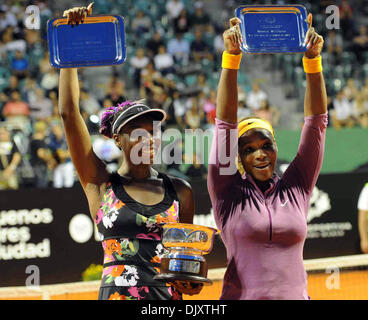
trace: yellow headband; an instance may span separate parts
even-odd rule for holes
[[[246,132],[251,129],[256,128],[260,128],[268,130],[272,135],[274,138],[274,131],[269,121],[263,119],[253,118],[242,120],[238,125],[239,132],[238,137],[239,138]]]

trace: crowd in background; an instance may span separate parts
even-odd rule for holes
[[[130,17],[126,17],[127,60],[121,69],[113,68],[101,94],[97,95],[88,85],[90,81],[82,69],[80,73],[80,109],[92,136],[94,151],[115,171],[120,153],[112,141],[98,135],[99,115],[104,108],[135,97],[145,98],[148,105],[164,109],[169,114],[164,126],[184,129],[209,128],[213,127],[216,111],[216,90],[223,48],[222,35],[227,19],[223,21],[210,14],[203,2],[192,0],[144,1],[116,1],[96,0],[94,6],[94,13],[117,13],[123,15],[120,11],[130,12]],[[46,36],[46,23],[48,19],[62,16],[62,11],[56,9],[47,1],[7,1],[0,4],[0,189],[16,189],[20,187],[72,187],[76,179],[67,146],[58,110],[58,70],[50,66]],[[368,35],[366,26],[356,24],[355,12],[364,12],[364,1],[357,2],[363,7],[349,5],[348,1],[342,1],[340,7],[341,29],[324,33],[328,60],[336,64],[345,64],[345,53],[350,52],[353,56],[352,69],[346,80],[340,79],[340,86],[329,86],[329,109],[332,127],[337,128],[357,126],[368,128],[368,83],[365,79],[365,74],[356,77],[356,65],[361,66],[368,62]],[[250,78],[239,85],[239,118],[254,115],[268,119],[275,127],[279,126],[280,110],[271,104],[266,88]],[[174,165],[164,168],[189,179],[206,176],[206,167],[198,159],[189,166]],[[40,30],[27,29],[24,24],[25,10],[32,3],[40,8],[41,22]],[[226,3],[226,17],[231,16],[234,8],[244,2],[231,0]],[[331,2],[321,1],[317,10],[323,10]],[[266,3],[282,3],[282,1],[266,1]]]

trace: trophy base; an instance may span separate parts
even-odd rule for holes
[[[181,274],[163,273],[164,274],[159,274],[154,276],[153,279],[158,281],[167,282],[182,281],[186,281],[196,283],[200,283],[204,285],[211,285],[213,284],[212,280],[208,279],[204,277],[192,275],[185,274]]]
[[[161,273],[152,277],[156,280],[164,282],[183,281],[188,281],[196,283],[201,283],[205,285],[211,285],[212,281],[206,278],[208,269],[206,261],[200,256],[191,256],[192,260],[188,260],[190,256],[183,256],[182,254],[181,259],[178,255],[174,258],[169,258],[163,257],[161,260]],[[186,257],[186,259],[182,258]]]

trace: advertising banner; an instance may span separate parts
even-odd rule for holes
[[[46,284],[67,282],[80,281],[82,272],[92,263],[101,264],[103,256],[101,244],[97,242],[94,224],[89,214],[87,200],[80,186],[68,189],[27,189],[15,191],[1,191],[0,196],[0,286],[25,286],[27,279],[39,277],[40,285]]]
[[[15,191],[1,191],[0,199],[0,286],[24,286],[33,277],[38,276],[40,285],[58,283],[82,281],[82,272],[92,264],[103,264],[103,250],[98,240],[95,226],[89,214],[88,203],[81,186],[65,189],[27,189]],[[308,219],[308,232],[304,250],[304,258],[308,259],[356,254],[360,254],[359,237],[357,222],[357,203],[360,192],[368,178],[368,174],[356,173],[326,174],[320,176],[312,195]],[[207,190],[206,180],[193,180],[191,183],[195,200],[196,212],[193,223],[216,228],[213,218],[211,204]],[[226,251],[220,237],[216,236],[213,251],[205,257],[210,268],[226,267]]]

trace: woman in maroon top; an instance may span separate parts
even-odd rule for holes
[[[215,133],[211,150],[208,178],[208,187],[217,226],[221,231],[221,236],[226,247],[228,263],[224,279],[221,299],[308,299],[306,274],[303,263],[303,248],[307,230],[306,221],[310,198],[323,161],[325,134],[327,123],[327,96],[319,57],[323,46],[323,38],[316,33],[312,27],[312,16],[308,15],[309,29],[307,34],[308,46],[304,58],[307,85],[304,106],[305,120],[297,155],[281,178],[274,174],[274,170],[277,157],[277,147],[272,126],[266,121],[255,117],[237,122],[238,95],[237,82],[237,70],[241,55],[240,45],[241,41],[240,20],[236,18],[230,20],[230,28],[223,33],[225,51],[223,59],[223,67],[218,87]],[[235,162],[237,155],[239,160],[239,171],[236,170]]]

